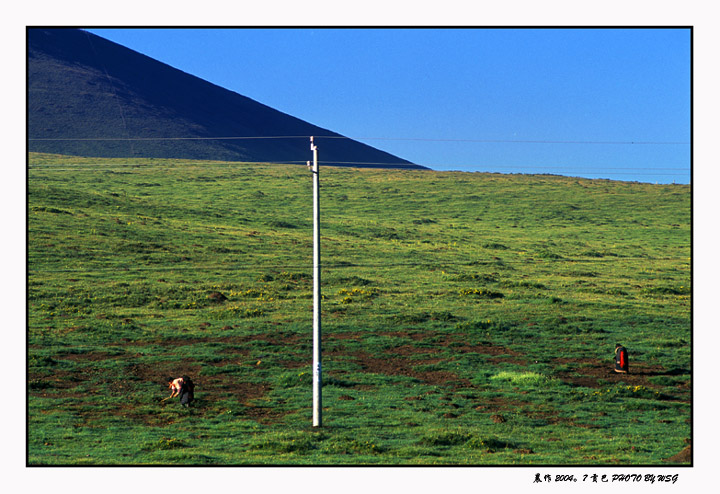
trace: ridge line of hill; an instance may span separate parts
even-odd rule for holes
[[[312,124],[81,29],[67,28],[27,28],[28,88],[28,151],[78,156],[171,158],[232,161],[304,163],[309,153],[308,143],[295,136],[314,136],[322,142],[322,157],[325,165],[367,167],[428,169],[411,162],[332,131]]]

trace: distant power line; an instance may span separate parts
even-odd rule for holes
[[[125,137],[100,137],[78,138],[28,138],[29,141],[156,141],[179,140],[240,140],[263,139],[309,139],[310,136],[228,136],[224,137]]]
[[[489,174],[495,170],[509,170],[522,173],[524,169],[528,173],[545,173],[544,170],[554,170],[558,172],[576,174],[588,174],[611,173],[615,175],[654,176],[671,176],[680,173],[691,173],[687,167],[608,167],[601,166],[579,169],[574,165],[513,165],[442,163],[411,163],[340,161],[318,161],[322,165],[365,166],[380,166],[398,168],[411,167],[418,165],[437,170],[486,169]],[[654,141],[632,140],[619,141],[569,140],[480,139],[435,138],[417,137],[382,137],[378,136],[360,137],[352,137],[336,135],[313,136],[320,139],[373,140],[460,143],[577,145],[690,145],[687,141]],[[299,135],[280,135],[276,136],[156,137],[83,137],[27,138],[30,142],[138,142],[161,141],[210,141],[233,140],[255,140],[310,139],[311,136]],[[59,170],[68,169],[103,170],[121,166],[163,167],[169,165],[137,165],[128,163],[103,165],[93,169],[91,164],[60,165],[66,167],[33,165],[29,168]],[[249,162],[275,165],[306,164],[307,160],[286,161],[249,161]]]
[[[444,142],[504,143],[533,144],[587,144],[610,145],[687,145],[691,143],[684,141],[643,141],[639,140],[613,141],[573,140],[534,140],[512,139],[464,139],[442,138],[406,137],[378,137],[374,136],[366,137],[332,136],[321,136],[313,136],[318,139],[376,140],[408,141]],[[29,141],[169,141],[192,140],[242,140],[265,139],[308,139],[312,136],[294,136],[233,136],[211,137],[108,137],[64,138],[28,138]]]
[[[439,138],[411,138],[389,137],[354,137],[351,139],[360,140],[393,140],[437,142],[462,142],[485,143],[516,143],[539,144],[601,144],[608,145],[612,144],[625,145],[639,144],[641,145],[690,144],[689,142],[675,141],[618,141],[566,140],[533,140],[511,139],[461,139]],[[336,138],[334,137],[325,137],[328,138]]]

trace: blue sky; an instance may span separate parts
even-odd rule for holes
[[[88,29],[92,32],[199,77],[307,121],[361,141],[432,169],[513,173],[545,173],[659,183],[690,183],[691,33],[689,29],[562,28],[558,29],[447,28],[351,29],[332,28],[134,29]]]

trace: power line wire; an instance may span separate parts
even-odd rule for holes
[[[577,170],[575,165],[538,165],[534,166],[457,164],[418,163],[418,165],[432,169],[445,169],[485,168],[489,170],[526,170],[534,172],[538,170],[561,170],[567,173],[594,174],[612,171],[615,175],[664,176],[676,175],[669,172],[691,172],[686,168],[654,167],[593,167],[583,170]],[[464,139],[409,137],[350,137],[338,135],[314,136],[318,139],[377,140],[439,142],[490,143],[523,144],[628,145],[685,145],[690,143],[678,141],[605,141],[579,140],[531,140],[509,139]],[[219,140],[290,139],[308,139],[312,136],[296,135],[285,135],[281,136],[272,136],[168,137],[139,137],[35,138],[29,138],[28,141],[57,141],[61,142],[76,141],[82,142],[95,141],[192,141]],[[414,167],[413,163],[364,162],[354,161],[321,161],[320,164],[328,165],[359,166],[391,166],[398,169]],[[262,162],[262,164],[305,164],[306,161],[287,160],[278,162]],[[61,168],[46,166],[30,165],[34,169],[49,169],[60,170]],[[147,169],[148,165],[137,165],[131,164],[123,165],[115,164],[106,166],[141,166]],[[76,168],[91,169],[81,164],[72,165]],[[631,172],[631,170],[651,171],[654,173],[645,173]],[[657,173],[659,170],[667,173]]]
[[[551,166],[541,165],[492,165],[493,169],[499,168],[504,169],[531,169],[535,168],[552,169],[563,169],[572,168],[574,165],[549,165]],[[590,170],[665,170],[690,171],[686,168],[652,167],[603,167],[601,168],[590,168]],[[371,162],[352,162],[332,161],[324,162],[320,161],[321,164],[326,163],[348,164],[369,165],[386,165],[389,163]],[[465,164],[422,164],[422,166],[453,166],[470,167],[489,166],[487,165]],[[402,163],[390,163],[393,165],[402,165]],[[301,163],[300,161],[292,163]]]
[[[675,145],[684,144],[690,144],[689,142],[675,141],[601,141],[579,140],[533,140],[511,139],[461,139],[439,138],[413,138],[391,137],[353,137],[354,140],[373,140],[412,141],[435,142],[461,142],[484,143],[508,143],[531,144],[600,144],[607,145],[611,144],[624,145],[631,145],[635,144],[644,145],[656,145],[671,144]],[[324,137],[327,138],[336,138],[334,137]]]
[[[192,140],[241,140],[264,139],[309,139],[310,136],[228,136],[224,137],[139,137],[129,138],[117,137],[101,137],[79,138],[28,138],[29,141],[169,141]]]
[[[539,144],[587,144],[610,145],[687,145],[691,142],[683,141],[644,141],[640,140],[620,141],[564,140],[544,140],[538,139],[534,140],[514,139],[470,139],[407,137],[379,137],[375,136],[357,137],[341,136],[337,135],[329,136],[315,135],[316,139],[376,140],[399,141],[448,142],[496,143]],[[203,137],[110,137],[66,138],[28,138],[29,141],[168,141],[191,140],[241,140],[264,139],[308,139],[312,136],[303,136],[292,135],[288,136],[241,136]]]
[[[512,170],[520,172],[525,171],[542,174],[544,170],[554,170],[577,174],[600,174],[611,171],[614,175],[657,176],[673,176],[678,172],[691,173],[688,168],[653,167],[593,167],[583,170],[577,170],[575,165],[538,165],[534,166],[457,164],[433,164],[419,163],[418,165],[432,169],[450,170],[486,168],[488,173],[497,170]],[[355,137],[336,135],[315,136],[319,139],[372,140],[401,141],[479,143],[531,144],[614,145],[686,145],[691,143],[679,141],[604,141],[580,140],[533,140],[511,139],[464,139],[409,137],[379,137],[375,136]],[[186,141],[280,139],[308,139],[312,136],[296,135],[284,135],[282,136],[257,136],[153,137],[87,137],[29,138],[28,141],[52,141],[65,142],[76,141],[80,142],[95,141],[128,141],[132,142],[153,141]],[[346,161],[321,161],[320,164],[364,167],[381,166],[389,166],[400,169],[415,167],[413,163],[362,162]],[[280,162],[263,162],[263,164],[303,164],[307,162],[288,160]],[[32,165],[28,168],[61,170],[56,167]],[[71,166],[76,168],[91,169],[81,164]],[[142,166],[146,169],[148,165],[116,165],[109,166]],[[652,173],[640,173],[630,170],[647,171]]]

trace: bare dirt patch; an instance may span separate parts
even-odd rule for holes
[[[635,386],[641,385],[647,387],[653,387],[648,378],[654,376],[670,375],[661,365],[654,365],[642,363],[636,363],[630,366],[630,373],[616,373],[611,362],[601,362],[594,359],[562,358],[555,361],[558,365],[565,365],[570,369],[556,372],[555,377],[573,385],[594,388],[604,387],[609,383],[621,382]]]
[[[435,370],[421,371],[415,370],[416,365],[437,363],[437,359],[409,363],[403,359],[394,359],[381,356],[375,356],[363,351],[355,351],[345,355],[352,357],[362,368],[364,372],[389,375],[400,375],[414,378],[428,384],[437,385],[446,385],[451,382],[465,386],[470,387],[471,383],[466,379],[462,379],[455,373],[449,371]]]
[[[463,340],[462,335],[446,335],[440,340],[437,334],[419,331],[412,332],[406,331],[395,331],[380,333],[383,335],[411,339],[415,341],[424,341],[432,339],[435,345],[442,347],[452,347],[452,350],[461,353],[476,353],[495,356],[504,356],[521,357],[522,355],[507,348],[489,343],[475,344],[471,344]],[[432,352],[433,348],[425,347],[424,352]]]
[[[521,360],[521,355],[506,348],[488,343],[472,344],[462,341],[459,335],[439,335],[434,332],[427,332],[404,330],[380,332],[379,335],[399,338],[413,341],[402,343],[384,350],[382,355],[375,354],[362,350],[350,350],[343,344],[337,342],[350,340],[361,341],[365,335],[360,332],[337,333],[328,335],[327,339],[332,342],[329,349],[323,353],[331,357],[349,357],[359,364],[364,372],[388,375],[400,375],[414,378],[427,384],[460,387],[473,387],[469,380],[458,376],[455,372],[443,370],[417,370],[421,366],[431,366],[448,359],[438,356],[438,352],[450,350],[453,354],[476,353],[500,359],[504,362],[512,361],[524,365],[525,361]],[[415,344],[411,342],[424,342],[424,345]]]
[[[664,460],[664,461],[672,463],[688,463],[688,464],[692,462],[692,447],[690,444],[678,453]]]
[[[418,331],[400,330],[398,331],[390,331],[382,333],[383,335],[396,337],[401,338],[406,338],[411,339],[417,341],[422,341],[433,335],[425,331]]]
[[[99,361],[111,359],[118,358],[117,353],[113,353],[102,351],[95,351],[91,352],[82,353],[74,354],[63,354],[57,358],[63,360],[68,360],[78,362],[88,361],[89,362]]]
[[[434,353],[434,349],[430,348],[417,347],[412,345],[402,345],[386,350],[385,353],[402,356],[404,357],[416,355],[430,355]]]

